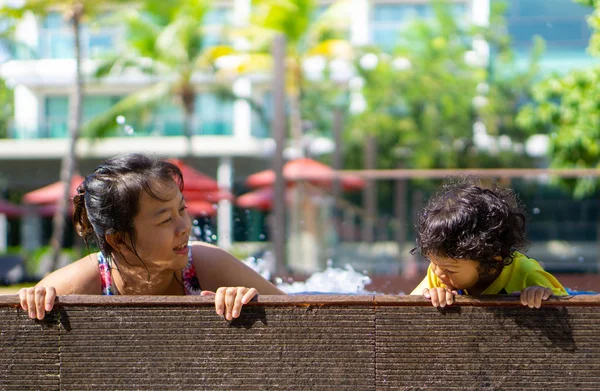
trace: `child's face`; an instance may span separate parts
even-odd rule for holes
[[[441,281],[450,289],[468,289],[476,285],[479,280],[478,262],[470,259],[457,259],[441,256],[429,256],[432,270]]]

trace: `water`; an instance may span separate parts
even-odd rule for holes
[[[352,266],[348,264],[343,268],[336,268],[332,266],[332,261],[328,261],[326,269],[312,274],[306,281],[302,282],[290,280],[284,281],[280,278],[275,279],[275,283],[277,287],[288,294],[301,293],[327,293],[350,294],[368,294],[377,293],[368,291],[365,287],[372,282],[366,274],[355,271]],[[254,270],[267,280],[271,280],[271,270],[274,270],[274,257],[271,252],[267,251],[257,256],[250,256],[242,261]],[[190,236],[190,240],[200,240],[209,243],[216,243],[217,237],[212,231],[209,224],[202,224],[199,220],[194,220],[192,224],[192,230]]]
[[[371,279],[365,274],[355,271],[352,266],[347,264],[344,268],[337,268],[332,266],[332,262],[330,260],[325,270],[313,273],[305,282],[289,280],[285,281],[279,277],[274,280],[277,287],[288,294],[309,293],[326,293],[349,294],[372,294],[377,292],[368,291],[365,287],[371,283]],[[265,278],[270,280],[271,274],[270,272],[272,263],[270,253],[265,253],[263,257],[249,257],[242,261]]]

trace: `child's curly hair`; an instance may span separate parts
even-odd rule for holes
[[[426,257],[430,255],[446,256],[455,259],[470,259],[480,262],[479,275],[489,275],[498,269],[498,256],[502,259],[504,267],[512,262],[512,252],[525,247],[528,243],[525,237],[525,226],[526,216],[524,207],[511,189],[497,187],[495,184],[488,188],[482,186],[478,178],[467,176],[442,186],[440,192],[433,197],[419,215],[417,221],[417,246],[410,253],[419,253]]]

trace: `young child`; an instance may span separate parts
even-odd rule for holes
[[[86,177],[73,200],[74,208],[74,222],[77,233],[85,239],[99,244],[100,252],[89,255],[50,274],[32,288],[24,288],[19,291],[21,306],[33,318],[42,319],[53,307],[56,295],[84,294],[105,295],[191,295],[214,296],[216,313],[230,320],[239,316],[242,307],[258,294],[273,295],[285,294],[247,266],[222,249],[205,243],[190,241],[191,222],[182,193],[184,183],[182,174],[177,166],[145,154],[126,154],[106,160],[91,174]]]
[[[560,283],[534,260],[517,251],[527,244],[525,237],[525,214],[522,206],[512,190],[496,187],[486,188],[478,184],[474,178],[464,178],[456,182],[444,185],[440,193],[430,200],[418,217],[417,228],[417,247],[410,252],[419,253],[430,262],[426,277],[410,294],[422,295],[431,300],[433,305],[442,307],[454,303],[454,295],[460,294],[473,295],[520,293],[521,304],[539,309],[542,301],[553,295],[568,295]]]

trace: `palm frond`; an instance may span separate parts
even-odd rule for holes
[[[241,100],[249,104],[251,110],[257,114],[261,122],[266,128],[270,128],[270,120],[264,107],[264,105],[256,101],[250,97],[243,97],[238,95],[234,93],[230,85],[224,84],[217,84],[214,90],[215,95],[220,99],[226,101],[232,101]]]
[[[180,63],[189,63],[190,59],[189,44],[194,38],[196,27],[196,23],[190,17],[182,17],[165,26],[156,39],[156,52],[168,63],[174,65]]]
[[[320,42],[315,46],[310,49],[307,54],[310,56],[317,55],[322,56],[326,58],[341,58],[349,60],[353,59],[353,48],[349,41],[338,39],[332,39]]]
[[[172,84],[168,83],[160,83],[131,94],[120,101],[107,111],[94,118],[82,126],[82,135],[89,137],[93,139],[105,137],[117,128],[116,118],[120,115],[135,115],[147,109],[155,106],[167,97],[172,91]]]
[[[154,22],[150,17],[144,15],[140,12],[136,10],[128,10],[123,17],[127,32],[127,44],[128,48],[143,57],[156,57],[156,51],[155,46],[157,38],[161,33],[162,27]]]
[[[231,46],[225,45],[218,45],[216,46],[212,46],[206,49],[199,53],[194,61],[194,63],[198,69],[204,69],[212,67],[215,67],[215,63],[217,59],[226,56],[234,54],[235,50]]]
[[[315,0],[258,0],[254,2],[254,10],[251,19],[252,24],[258,25],[284,34],[287,38],[291,46],[295,46],[301,39],[307,30],[316,7]]]

